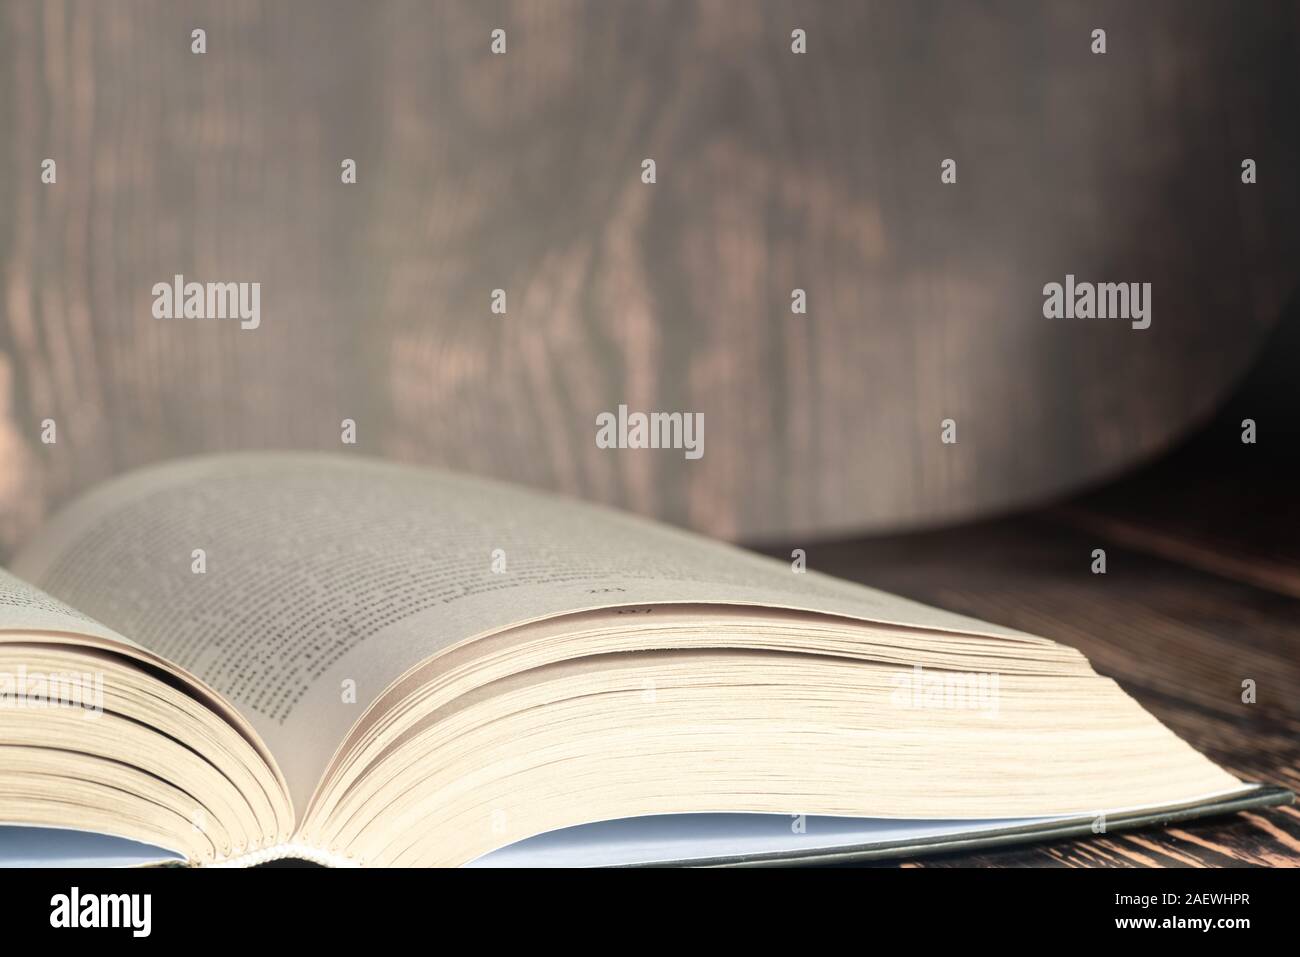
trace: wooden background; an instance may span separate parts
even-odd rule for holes
[[[747,540],[914,527],[1043,500],[1131,466],[1205,418],[1252,358],[1296,281],[1298,18],[1294,4],[617,2],[85,2],[0,0],[0,558],[73,492],[130,467],[190,452],[271,447],[338,449],[340,419],[357,420],[360,451],[520,480]],[[178,272],[192,280],[262,282],[262,329],[152,319],[150,287]],[[1041,287],[1070,271],[1084,279],[1153,282],[1153,326],[1044,320]],[[595,415],[623,401],[638,409],[705,413],[705,457],[595,449]],[[808,290],[809,316],[789,315],[790,289]],[[508,55],[488,55],[490,29],[508,30]],[[1240,184],[1240,160],[1258,160],[1259,185]],[[489,292],[507,289],[508,317],[489,313]],[[958,159],[958,184],[940,185],[940,161]],[[958,421],[958,445],[939,443],[940,420]],[[808,30],[809,53],[789,53],[792,28]],[[1109,30],[1106,56],[1088,51],[1095,26]],[[39,443],[40,421],[58,421],[58,445]],[[639,182],[642,158],[658,161],[658,184]],[[359,183],[339,183],[342,159],[357,160]],[[190,53],[192,28],[207,29],[208,53]],[[43,158],[57,159],[58,184],[40,183]]]

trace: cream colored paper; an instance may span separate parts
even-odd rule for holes
[[[278,453],[198,458],[145,470],[99,487],[57,516],[13,562],[16,573],[208,682],[238,706],[276,755],[300,811],[338,743],[371,700],[413,665],[453,643],[517,623],[583,609],[660,603],[715,602],[779,606],[912,626],[1035,640],[1021,633],[951,614],[812,572],[796,575],[789,565],[630,516],[493,482],[345,456]],[[196,549],[203,550],[206,571],[193,572]],[[349,682],[355,682],[355,704],[347,701]]]

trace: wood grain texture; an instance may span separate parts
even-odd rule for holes
[[[181,453],[252,448],[338,448],[340,419],[356,419],[362,451],[555,488],[731,537],[760,538],[922,525],[1040,500],[1150,456],[1204,416],[1249,361],[1296,279],[1298,18],[1293,4],[781,3],[425,2],[0,2],[0,558],[68,496],[116,472]],[[261,281],[263,322],[259,331],[151,318],[151,286],[178,273],[199,281]],[[1065,276],[1153,283],[1153,328],[1043,320],[1041,287]],[[707,453],[695,463],[674,452],[605,452],[594,447],[595,415],[626,401],[633,409],[704,412]],[[508,55],[488,55],[489,30],[508,29]],[[790,289],[808,290],[809,316],[789,315]],[[1259,185],[1239,183],[1242,157],[1259,161]],[[508,317],[489,314],[491,289],[507,289]],[[1109,30],[1106,56],[1088,52],[1090,29]],[[958,185],[939,184],[939,162],[958,159]],[[794,26],[808,30],[809,54],[788,52]],[[940,420],[959,422],[957,446],[939,443]],[[58,445],[39,444],[40,421],[58,421]],[[190,53],[190,29],[207,29],[208,53]],[[40,184],[43,158],[58,160],[58,184]],[[642,158],[657,160],[659,183],[639,182]],[[357,185],[339,183],[343,158],[358,161]]]

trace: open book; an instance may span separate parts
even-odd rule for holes
[[[282,856],[340,865],[591,864],[758,861],[896,853],[1075,833],[1289,800],[1288,792],[1243,784],[1179,740],[1074,650],[1022,632],[964,618],[629,516],[493,482],[353,458],[307,454],[247,454],[189,460],[129,474],[97,488],[55,517],[0,575],[0,862],[254,863]]]

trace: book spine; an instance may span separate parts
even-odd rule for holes
[[[277,860],[298,859],[328,867],[359,867],[361,863],[343,855],[302,844],[291,842],[287,842],[258,850],[224,858],[203,866],[212,867],[251,867]]]

